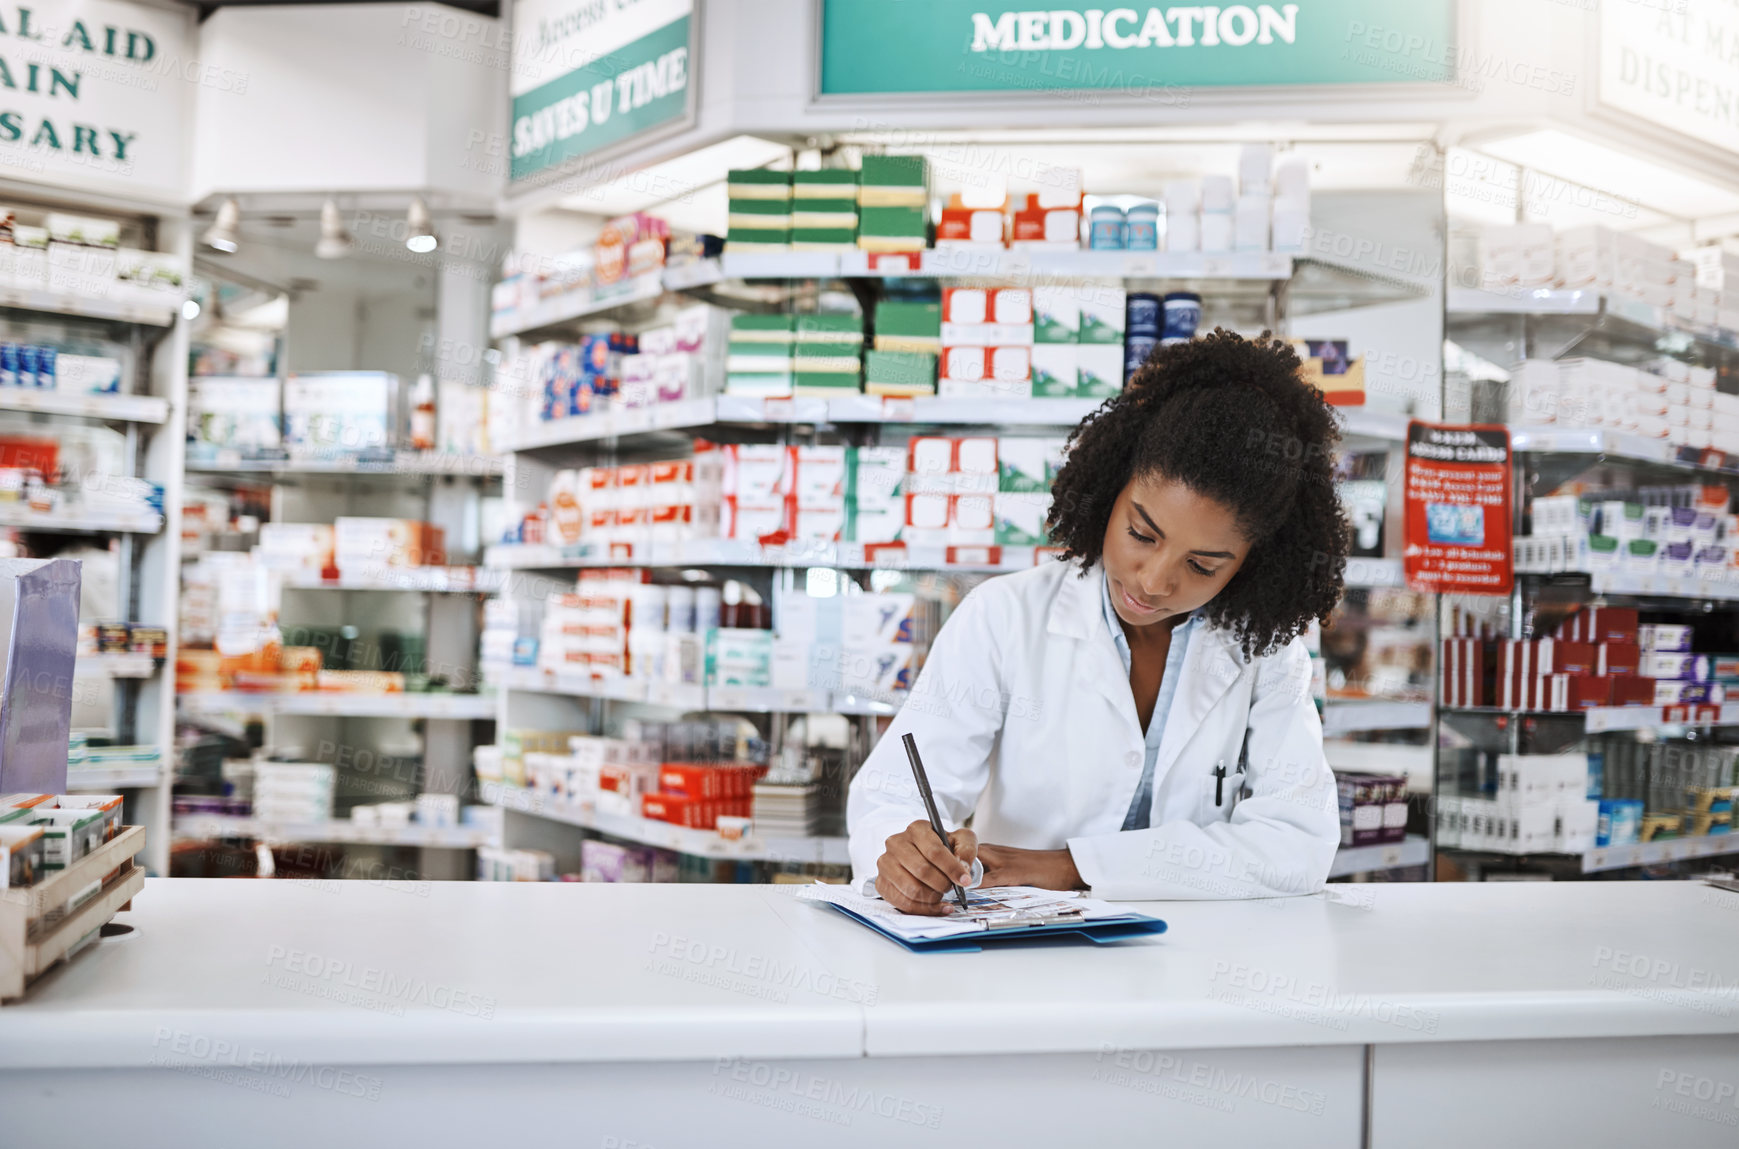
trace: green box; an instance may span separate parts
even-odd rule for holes
[[[862,157],[859,183],[864,186],[897,187],[919,187],[927,185],[927,165],[924,157],[913,155],[888,156],[871,154]]]
[[[927,234],[926,229],[927,222],[925,209],[913,206],[862,206],[859,212],[858,233],[863,236],[923,238]]]
[[[877,336],[888,335],[939,339],[941,330],[941,311],[939,302],[920,302],[897,300],[882,300],[877,305],[875,312],[875,332]]]
[[[926,352],[882,351],[870,350],[865,355],[866,380],[871,383],[882,383],[899,386],[934,386],[937,376],[938,356]]]

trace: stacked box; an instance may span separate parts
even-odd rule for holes
[[[1026,398],[1032,395],[1034,320],[1032,289],[1024,288],[959,288],[945,288],[942,304],[942,353],[938,392],[945,397],[972,398]]]
[[[941,349],[941,305],[937,302],[884,299],[878,302],[875,313],[875,349],[879,351],[906,351],[939,354]]]
[[[1405,776],[1337,772],[1341,833],[1341,846],[1348,847],[1400,841],[1404,837],[1407,819],[1406,780]]]
[[[741,313],[732,317],[726,367],[726,393],[753,396],[786,396],[792,394],[795,381],[795,363],[796,322],[794,316]]]
[[[856,250],[858,228],[858,172],[842,169],[792,172],[791,229],[791,245],[794,250],[831,251]]]
[[[886,156],[868,155],[862,159],[857,199],[859,207],[857,246],[862,250],[874,253],[923,251],[927,246],[927,211],[929,196],[927,162],[922,156]]]
[[[907,397],[936,394],[937,354],[913,351],[888,351],[872,350],[865,354],[865,391],[873,395]]]
[[[755,251],[788,250],[792,240],[792,173],[760,169],[729,171],[727,178],[727,191],[729,198],[726,243],[726,251]]]
[[[886,544],[901,541],[905,519],[905,498],[906,452],[899,447],[862,447],[849,449],[847,459],[846,540],[865,544]]]
[[[795,328],[793,393],[801,395],[838,395],[860,391],[863,365],[863,325],[861,316],[846,314],[813,314],[795,316]]]

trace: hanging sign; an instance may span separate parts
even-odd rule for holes
[[[821,94],[1113,90],[1135,93],[1197,87],[1347,83],[1446,83],[1455,78],[1458,51],[1453,0],[1303,0],[1294,3],[1123,7],[1062,4],[1039,10],[975,0],[822,0]]]
[[[247,76],[200,61],[191,50],[191,13],[113,0],[60,0],[47,3],[0,7],[0,177],[84,188],[110,180],[134,190],[179,197],[185,188],[187,133],[195,90],[203,85],[218,94],[245,93]]]
[[[1640,117],[1678,133],[1739,153],[1739,106],[1734,83],[1739,74],[1739,9],[1729,0],[1628,0],[1600,5],[1600,55],[1597,96],[1603,104]]]
[[[512,108],[510,181],[519,181],[653,129],[691,117],[693,0],[516,0],[511,81]]]
[[[1407,586],[1419,591],[1507,595],[1513,583],[1511,462],[1509,432],[1503,425],[1439,425],[1409,422],[1406,459],[1404,572]]]

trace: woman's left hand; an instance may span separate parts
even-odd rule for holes
[[[985,870],[981,887],[1002,886],[1026,886],[1057,890],[1081,890],[1087,888],[1068,849],[1050,850],[1035,850],[980,843],[978,847],[978,857],[983,863]]]

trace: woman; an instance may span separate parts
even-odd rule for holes
[[[1338,425],[1320,393],[1299,378],[1300,362],[1286,343],[1220,332],[1157,352],[1127,386],[1073,431],[1067,462],[1055,480],[1048,526],[1064,560],[986,582],[967,595],[938,634],[911,696],[853,781],[847,807],[855,875],[901,911],[944,915],[951,885],[987,884],[1090,890],[1109,899],[1264,897],[1312,892],[1322,887],[1339,840],[1337,792],[1324,757],[1303,631],[1339,601],[1351,530],[1331,480]],[[925,816],[900,742],[907,731],[915,735],[943,820],[955,829],[945,849]]]

